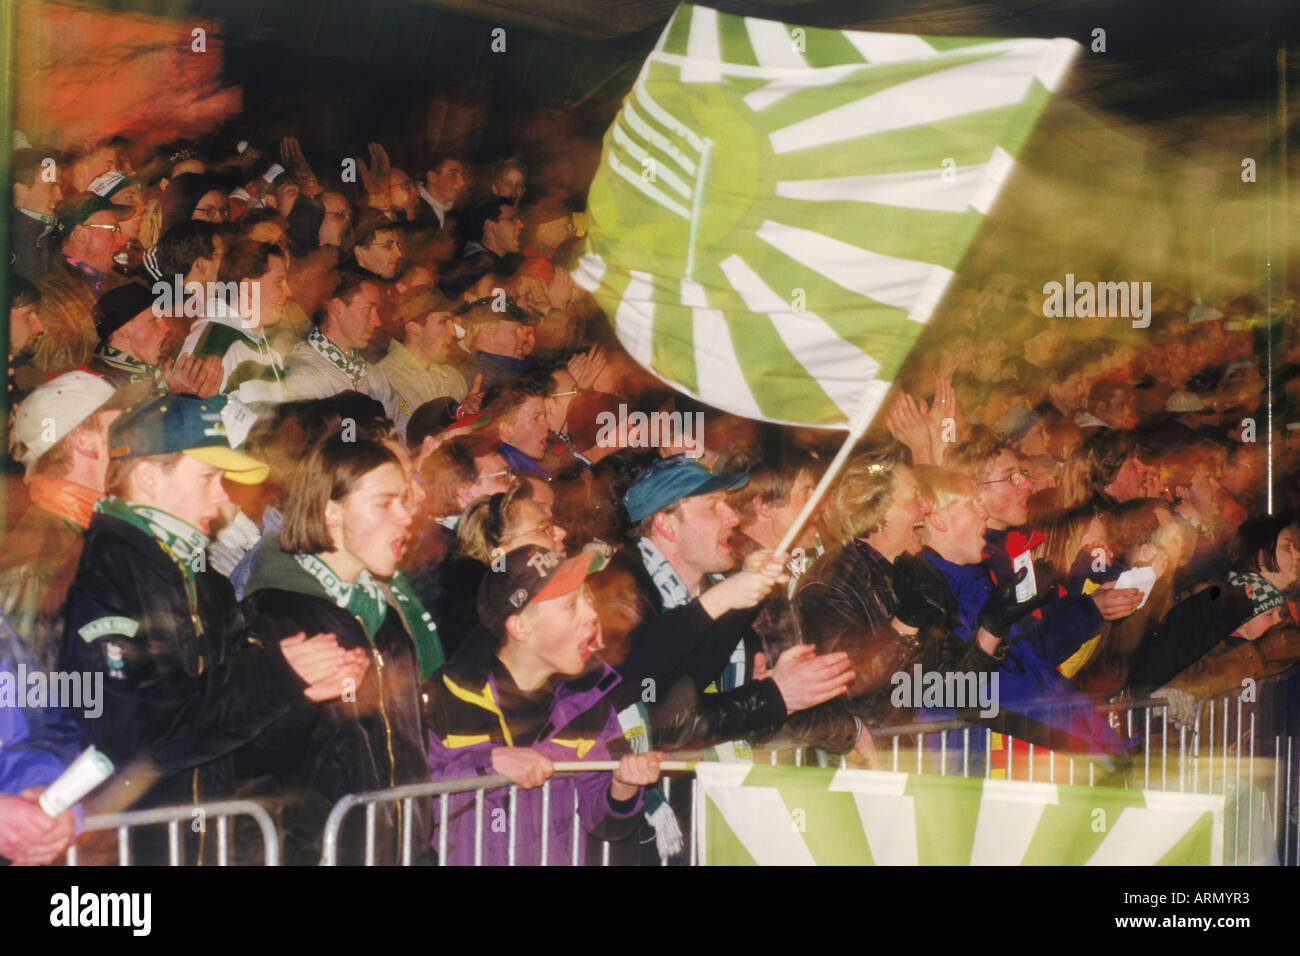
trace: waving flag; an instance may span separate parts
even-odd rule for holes
[[[930,319],[984,216],[990,209],[1034,123],[1080,47],[1071,40],[941,38],[803,28],[683,4],[670,21],[608,132],[588,203],[588,244],[573,276],[598,299],[632,357],[674,387],[736,414],[778,422],[842,427],[871,418],[925,323]]]
[[[873,771],[698,763],[696,805],[700,858],[707,865],[1218,865],[1224,861],[1225,795],[1130,790]]]

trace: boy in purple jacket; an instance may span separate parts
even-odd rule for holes
[[[644,806],[642,788],[658,781],[662,753],[629,754],[610,698],[620,676],[593,654],[600,648],[600,625],[583,580],[604,565],[602,557],[591,551],[567,560],[558,552],[530,545],[510,552],[485,577],[478,594],[479,628],[429,684],[430,767],[433,779],[453,779],[500,773],[518,785],[513,861],[521,866],[542,863],[544,839],[548,864],[583,861],[587,842],[574,832],[575,802],[583,829],[601,839],[618,840],[632,833]],[[445,864],[474,863],[476,832],[481,832],[483,864],[510,862],[509,787],[486,792],[481,826],[476,826],[474,792],[449,797],[447,834],[434,831],[433,847],[446,840]],[[624,753],[614,772],[585,772],[550,783],[545,818],[541,786],[554,774],[553,761],[612,760],[611,746]],[[435,823],[441,827],[441,808],[435,807]]]

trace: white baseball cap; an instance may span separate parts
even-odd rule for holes
[[[22,447],[19,459],[28,471],[38,459],[108,402],[115,394],[115,388],[104,379],[87,371],[75,370],[58,376],[36,388],[19,404],[15,415],[14,438]]]

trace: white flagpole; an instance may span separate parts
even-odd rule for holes
[[[844,442],[811,495],[807,503],[788,530],[776,549],[777,554],[786,552],[797,537],[819,504],[825,493],[840,471],[859,440],[868,428],[873,416],[868,414],[864,403],[864,407],[850,427]]]

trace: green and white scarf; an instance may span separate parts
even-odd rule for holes
[[[356,349],[346,353],[331,341],[317,328],[313,328],[306,340],[309,345],[347,376],[354,388],[359,388],[361,382],[366,376],[368,369],[367,363]]]
[[[294,560],[318,582],[327,595],[336,605],[352,614],[362,625],[371,644],[386,616],[388,605],[380,585],[366,570],[362,570],[356,581],[352,583],[346,582],[316,555],[293,555]]]
[[[412,637],[416,649],[421,681],[427,680],[445,661],[445,653],[440,640],[435,622],[414,592],[404,575],[398,570],[388,584],[388,590],[394,599]]]
[[[348,611],[360,621],[372,645],[376,634],[386,618],[390,597],[406,626],[415,647],[421,681],[425,680],[445,662],[445,656],[435,624],[403,575],[398,571],[386,586],[364,569],[354,583],[345,582],[317,555],[295,555],[294,560],[317,581],[337,606]]]
[[[669,609],[689,604],[691,599],[690,593],[673,566],[652,541],[642,536],[636,542],[644,565],[659,592],[665,608]],[[743,682],[746,657],[743,639],[732,653],[724,673],[706,689],[706,693],[733,690]],[[749,747],[739,742],[736,746],[744,750],[742,759],[749,759]],[[708,583],[716,583],[723,579],[721,575],[706,575]]]
[[[643,564],[650,575],[661,597],[665,610],[683,606],[690,603],[691,595],[673,566],[653,542],[643,536],[635,540]]]
[[[108,497],[96,503],[95,510],[124,521],[154,538],[176,563],[194,571],[195,556],[204,551],[210,540],[209,536],[182,519],[154,507],[135,502],[127,502],[115,497]]]
[[[135,502],[127,502],[117,497],[109,497],[96,502],[95,511],[118,518],[153,538],[181,570],[191,609],[197,609],[197,598],[195,577],[198,571],[206,569],[206,549],[210,540],[209,536],[180,518],[154,507]]]
[[[151,378],[160,392],[168,391],[165,375],[160,367],[148,364],[109,345],[103,343],[98,350],[98,355],[105,364],[129,374],[133,382]]]

